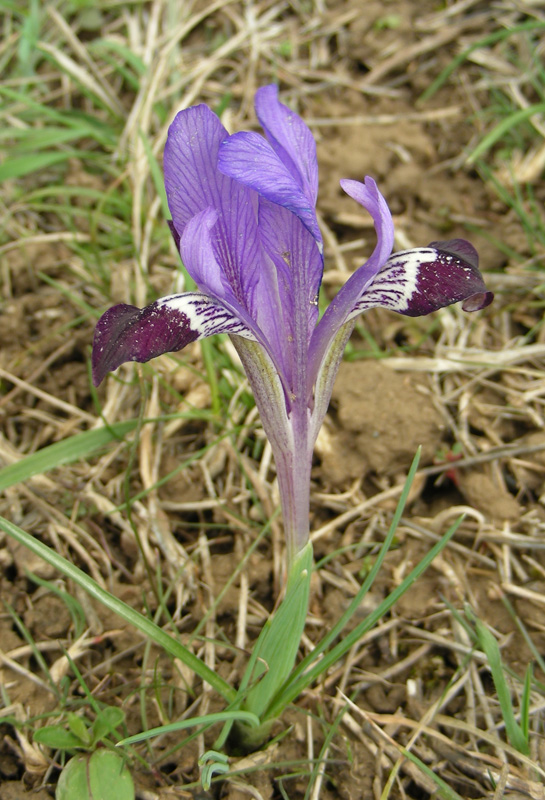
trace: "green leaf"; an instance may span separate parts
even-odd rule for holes
[[[80,738],[70,731],[66,730],[65,725],[51,725],[45,726],[36,730],[33,735],[33,741],[53,749],[60,750],[71,750],[79,748],[83,745]]]
[[[289,574],[285,597],[276,612],[265,624],[256,643],[252,661],[249,667],[252,671],[251,675],[246,674],[242,682],[243,687],[260,678],[259,682],[251,688],[244,700],[244,707],[260,717],[282,684],[288,677],[292,670],[299,647],[307,615],[313,556],[312,544],[309,542],[294,561]]]
[[[259,726],[259,719],[255,715],[246,711],[234,710],[236,711],[222,711],[199,717],[184,719],[164,726],[160,726],[129,737],[118,742],[116,746],[122,746],[132,744],[152,738],[156,736],[175,732],[197,726],[210,726],[219,722],[232,721],[241,721],[253,727]]]
[[[0,166],[0,182],[13,178],[19,178],[63,161],[67,161],[69,154],[67,151],[54,151],[6,159]]]
[[[93,741],[96,743],[114,731],[120,725],[124,722],[125,715],[122,709],[117,707],[110,706],[101,710],[94,721],[92,728]]]
[[[5,518],[0,517],[0,528],[66,576],[74,581],[89,594],[157,644],[164,651],[179,659],[206,681],[229,703],[235,700],[236,692],[223,678],[211,669],[178,640],[168,634],[155,623],[102,588],[88,575],[52,549]]]
[[[87,726],[81,717],[71,711],[68,715],[68,725],[71,733],[75,736],[79,738],[80,742],[87,746],[91,743],[91,737]]]
[[[484,623],[475,616],[471,609],[466,608],[466,615],[474,625],[478,644],[485,654],[492,676],[505,725],[506,734],[512,746],[521,753],[528,756],[530,752],[528,742],[523,730],[516,719],[513,707],[510,690],[506,680],[499,646],[497,640]]]
[[[122,758],[113,751],[101,749],[90,755],[79,755],[72,758],[62,772],[58,782],[55,796],[56,800],[134,800],[135,796],[134,786],[131,775]]]
[[[113,441],[120,439],[137,427],[139,420],[133,419],[78,434],[66,439],[48,446],[0,470],[0,492],[13,485],[26,481],[34,475],[41,474],[61,465],[84,459],[104,448]]]
[[[517,110],[501,121],[486,135],[468,157],[468,163],[472,164],[513,128],[535,115],[542,114],[545,110],[545,103],[538,103],[522,109]]]
[[[437,788],[437,795],[444,800],[463,800],[463,798],[453,789],[428,766],[420,759],[409,750],[401,749],[404,756],[419,767],[435,784]]]

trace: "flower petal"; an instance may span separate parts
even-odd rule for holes
[[[159,355],[180,350],[193,341],[217,333],[236,333],[244,338],[254,339],[253,335],[242,321],[220,303],[200,293],[186,293],[164,297],[142,309],[126,304],[119,304],[109,309],[98,321],[93,341],[92,364],[94,385],[99,385],[107,374],[128,361],[146,362]]]
[[[192,274],[190,264],[186,265],[193,278],[204,288],[217,294],[220,284],[230,287],[239,304],[246,308],[248,297],[259,278],[259,254],[257,224],[258,196],[246,187],[224,175],[218,170],[217,163],[220,143],[229,136],[218,118],[207,106],[201,105],[182,110],[170,126],[164,155],[165,187],[175,229],[181,238],[192,218],[207,210],[214,209],[218,217],[212,237],[216,266],[223,273],[221,282],[216,270],[213,288],[204,282],[204,271],[197,276]]]
[[[344,190],[361,204],[372,216],[377,237],[376,247],[367,262],[355,271],[341,288],[324,313],[313,334],[309,350],[308,393],[311,395],[323,358],[338,331],[351,316],[351,312],[390,254],[393,246],[394,236],[393,221],[387,204],[373,179],[366,176],[364,183],[351,180],[342,180],[341,185]]]
[[[286,164],[268,142],[261,135],[251,132],[242,132],[233,135],[223,141],[219,151],[218,167],[223,173],[255,191],[265,198],[285,208],[299,217],[321,248],[322,239],[317,220],[313,200],[305,192]]]
[[[261,328],[270,330],[275,322],[277,333],[273,347],[277,358],[283,365],[292,393],[298,396],[305,393],[305,382],[309,340],[318,318],[318,295],[322,274],[323,262],[314,239],[298,217],[272,202],[262,199],[260,203],[259,224],[263,252],[272,262],[277,277],[276,286],[278,301],[272,308],[268,308],[267,299],[263,298],[263,308],[258,317]],[[276,319],[270,322],[265,318],[276,314]]]
[[[369,308],[380,306],[408,316],[420,316],[459,301],[464,301],[462,307],[466,311],[476,311],[492,303],[493,293],[487,290],[478,268],[478,257],[474,247],[464,240],[452,240],[445,242],[434,242],[429,247],[401,251],[391,256],[355,306],[349,318]]]
[[[257,90],[255,98],[255,108],[258,119],[269,141],[279,157],[303,190],[313,208],[316,203],[318,188],[318,167],[315,141],[309,128],[299,116],[288,107],[278,100],[278,88],[274,85],[268,85]]]
[[[216,207],[224,177],[217,170],[217,156],[220,144],[229,135],[216,115],[205,105],[201,104],[183,110],[177,114],[169,129],[164,154],[165,187],[174,225],[180,236],[190,219],[208,207]]]

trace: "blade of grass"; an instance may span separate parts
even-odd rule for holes
[[[467,159],[468,164],[472,164],[487,151],[510,130],[534,115],[542,113],[545,109],[545,103],[539,103],[516,111],[498,123],[481,141],[469,155]]]
[[[402,752],[405,757],[420,768],[424,774],[433,780],[437,788],[437,795],[445,800],[465,800],[463,798],[429,767],[420,759],[410,751],[403,749]]]
[[[273,700],[263,716],[264,720],[274,718],[307,687],[317,679],[348,652],[353,645],[379,621],[414,583],[427,568],[433,560],[444,548],[455,533],[462,521],[462,517],[457,520],[396,589],[381,603],[377,609],[358,625],[349,634],[330,650],[326,652],[322,659],[302,673],[301,665],[306,661],[306,665],[314,659],[308,657],[297,667]]]
[[[51,152],[38,153],[17,157],[8,158],[0,166],[0,182],[10,179],[19,178],[37,171],[67,160],[72,155],[67,151],[55,151]]]
[[[530,752],[528,741],[522,728],[517,721],[514,712],[511,694],[506,680],[499,646],[495,637],[483,622],[467,607],[465,616],[473,623],[479,646],[486,656],[501,709],[507,735],[511,745],[524,755],[529,756]]]
[[[475,51],[484,47],[487,47],[510,37],[515,34],[527,31],[531,32],[545,28],[545,22],[537,21],[530,21],[513,26],[509,28],[496,31],[484,37],[471,45],[453,59],[418,99],[418,105],[430,99],[441,87],[455,70]]]
[[[9,465],[0,470],[0,492],[18,483],[23,482],[36,475],[47,472],[59,466],[83,459],[108,446],[112,441],[121,440],[127,434],[137,428],[138,420],[132,419],[94,430],[82,432],[71,437],[43,448],[15,463]]]
[[[149,739],[157,736],[182,730],[200,725],[208,727],[219,722],[224,722],[229,720],[243,722],[253,727],[259,725],[259,721],[258,717],[250,712],[237,710],[219,712],[204,716],[181,720],[177,722],[155,728],[129,737],[118,742],[117,746],[129,745]]]
[[[112,595],[101,587],[85,573],[56,552],[5,518],[0,517],[0,528],[10,536],[47,562],[64,575],[74,581],[89,594],[157,644],[163,650],[176,658],[178,658],[205,681],[228,702],[235,701],[236,691],[222,678],[177,640],[165,633],[161,628],[125,603]]]

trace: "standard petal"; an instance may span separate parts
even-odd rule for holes
[[[322,259],[313,237],[297,217],[282,207],[263,199],[260,204],[259,223],[263,253],[271,260],[277,276],[276,285],[279,301],[271,310],[267,307],[266,298],[262,298],[262,310],[258,318],[268,317],[273,313],[277,315],[276,325],[279,335],[275,342],[277,357],[284,366],[292,393],[298,396],[306,390],[302,387],[305,382],[309,340],[318,318],[317,300],[322,274]],[[271,329],[272,325],[267,319],[259,323],[263,329]]]
[[[445,242],[434,242],[429,247],[401,251],[391,256],[376,276],[350,314],[350,318],[369,308],[380,306],[408,316],[421,316],[459,301],[463,301],[462,310],[473,311],[481,309],[492,303],[493,293],[487,290],[478,268],[478,257],[474,247],[464,240],[452,240]]]
[[[220,143],[229,135],[216,115],[206,106],[202,104],[183,110],[177,114],[169,129],[164,154],[164,165],[165,187],[174,225],[180,237],[190,219],[207,208],[217,206],[223,178],[217,171],[217,156]]]
[[[274,85],[268,85],[257,90],[255,100],[255,108],[258,119],[268,139],[280,158],[308,197],[313,207],[315,207],[318,189],[318,167],[315,142],[311,131],[301,118],[288,107],[278,100],[278,88]]]
[[[220,303],[200,293],[185,293],[164,297],[142,309],[126,304],[117,305],[111,308],[99,319],[95,331],[92,356],[93,383],[98,386],[107,374],[128,361],[146,362],[160,354],[179,351],[192,341],[217,333],[234,333],[253,340],[253,334],[240,319]]]
[[[317,220],[313,200],[294,176],[286,164],[275,151],[269,142],[260,135],[252,132],[242,132],[232,135],[223,141],[219,150],[218,168],[226,175],[255,191],[263,197],[287,209],[298,217],[321,247],[322,239]]]
[[[259,256],[257,226],[258,195],[220,172],[217,167],[219,146],[228,134],[216,115],[207,106],[199,105],[180,112],[170,127],[164,154],[165,187],[174,227],[181,238],[191,220],[202,212],[212,209],[218,214],[212,237],[215,260],[240,305],[249,309],[248,299],[259,278]],[[186,265],[193,278],[203,284],[203,272],[198,277],[192,274],[190,265]],[[218,278],[215,282],[215,294],[220,283]]]
[[[387,204],[373,179],[366,176],[364,183],[351,180],[341,180],[341,187],[367,210],[373,218],[377,239],[376,247],[367,262],[353,273],[332,301],[314,331],[309,350],[308,392],[310,396],[325,354],[340,328],[349,318],[355,306],[389,256],[393,247],[394,235],[393,221]]]

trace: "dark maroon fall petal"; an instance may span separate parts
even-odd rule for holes
[[[479,263],[479,259],[478,252],[472,244],[466,240],[462,239],[452,239],[454,240],[437,241],[431,242],[428,247],[436,249],[453,256],[458,259],[465,262],[474,269],[478,271]]]
[[[478,311],[492,302],[493,294],[487,290],[478,267],[478,255],[472,245],[464,240],[457,239],[444,242],[434,242],[428,247],[401,251],[392,255],[378,273],[354,308],[351,317],[369,308],[381,306],[408,316],[422,316],[462,300],[463,311]]]
[[[158,302],[142,309],[126,304],[119,304],[109,309],[99,320],[96,327],[93,344],[92,361],[93,383],[97,387],[107,374],[128,361],[146,362],[162,353],[178,351],[199,337],[199,331],[192,328],[188,315],[179,310],[161,306]]]

